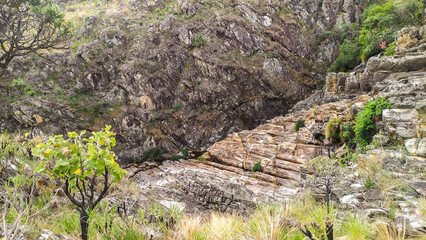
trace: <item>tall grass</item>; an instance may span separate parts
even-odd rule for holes
[[[345,239],[350,240],[363,240],[370,239],[373,233],[373,229],[371,225],[365,217],[357,215],[351,214],[346,217],[343,221],[340,227],[339,232],[341,235],[345,236]]]

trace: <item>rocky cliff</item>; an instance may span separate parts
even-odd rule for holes
[[[426,95],[426,54],[424,47],[425,36],[423,34],[411,48],[400,50],[395,57],[372,58],[365,69],[358,74],[349,75],[332,73],[328,75],[326,89],[297,104],[290,114],[272,119],[254,129],[231,134],[227,138],[212,145],[201,158],[174,162],[169,161],[159,167],[152,168],[148,171],[141,171],[144,167],[129,169],[135,181],[144,193],[150,193],[151,198],[179,202],[185,206],[189,212],[213,210],[246,212],[251,210],[255,204],[283,202],[305,193],[311,187],[307,180],[310,174],[305,165],[309,160],[318,156],[335,157],[343,156],[346,144],[329,136],[327,124],[337,120],[343,124],[352,120],[367,101],[379,97],[385,97],[392,103],[392,107],[383,111],[383,115],[376,125],[374,141],[365,152],[354,155],[355,162],[349,165],[349,172],[343,176],[340,182],[333,191],[333,198],[338,208],[359,212],[372,218],[392,218],[400,229],[406,228],[408,235],[425,234],[425,219],[420,209],[421,196],[426,197],[424,170],[426,166],[425,103]],[[374,178],[376,186],[366,184],[366,176]],[[257,162],[261,162],[261,172],[251,171]],[[294,126],[300,120],[304,120],[304,126],[297,131]],[[361,88],[360,80],[368,83],[371,88]],[[396,208],[396,214],[391,212],[389,203]],[[376,77],[386,69],[385,77]],[[409,30],[418,32],[419,28]],[[393,63],[393,67],[389,67],[389,62]],[[368,93],[363,90],[372,89]]]
[[[0,129],[16,129],[29,128],[33,135],[60,133],[73,129],[84,129],[95,130],[107,123],[112,124],[118,133],[119,146],[118,150],[121,161],[139,161],[147,150],[157,148],[167,152],[175,153],[182,148],[203,149],[233,132],[254,128],[272,117],[284,114],[297,102],[310,94],[325,76],[325,68],[335,57],[345,25],[358,22],[363,2],[349,0],[331,1],[211,1],[162,0],[150,1],[131,0],[100,3],[68,1],[62,5],[70,19],[76,22],[76,35],[69,47],[73,49],[17,59],[9,68],[6,77],[10,83],[11,88],[1,93],[2,99]]]

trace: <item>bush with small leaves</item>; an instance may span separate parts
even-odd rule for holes
[[[261,161],[258,161],[258,162],[254,164],[252,168],[252,172],[261,172],[262,170]]]
[[[295,124],[294,126],[294,130],[297,131],[301,128],[304,127],[305,127],[305,121],[300,119],[298,119]]]
[[[384,109],[388,109],[391,107],[391,103],[385,98],[377,98],[366,103],[362,111],[358,113],[355,119],[355,124],[353,128],[355,133],[355,137],[354,141],[359,144],[360,147],[364,147],[368,145],[371,141],[372,137],[375,132],[375,119],[381,116]]]
[[[37,157],[41,160],[35,170],[38,173],[47,173],[53,178],[60,180],[63,185],[63,189],[65,194],[72,203],[77,206],[80,213],[81,236],[83,240],[87,240],[88,236],[89,222],[89,214],[107,194],[112,183],[121,181],[126,171],[121,168],[115,160],[115,153],[110,149],[116,145],[115,134],[110,131],[111,126],[106,126],[105,131],[93,132],[89,138],[83,138],[86,132],[82,131],[79,135],[75,132],[69,132],[67,140],[61,135],[51,137],[45,142],[39,144],[33,150],[33,155]]]
[[[207,41],[204,37],[202,33],[200,33],[202,32],[198,33],[195,37],[193,42],[192,45],[193,48],[197,48],[202,46],[207,43]]]

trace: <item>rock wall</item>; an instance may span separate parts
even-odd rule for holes
[[[423,68],[425,53],[418,45],[396,56],[371,59],[376,64],[369,64],[362,74],[349,76],[345,73],[329,74],[326,90],[317,92],[308,99],[297,104],[290,114],[272,119],[254,129],[231,134],[227,138],[212,145],[201,158],[175,162],[169,161],[158,168],[143,172],[139,172],[133,177],[144,191],[156,193],[156,197],[183,203],[190,211],[207,211],[212,210],[248,212],[254,204],[284,202],[303,194],[308,187],[312,187],[307,179],[309,174],[304,165],[309,160],[318,156],[339,156],[344,152],[345,144],[327,137],[327,124],[337,118],[342,123],[352,120],[367,101],[377,97],[385,97],[392,103],[392,107],[383,111],[382,119],[378,119],[375,130],[379,134],[374,137],[376,142],[367,147],[366,153],[357,155],[357,164],[351,164],[347,172],[333,190],[332,198],[339,210],[346,210],[359,213],[373,219],[394,217],[395,226],[405,230],[408,236],[423,236],[426,232],[424,227],[426,222],[419,209],[420,196],[426,197],[424,175],[426,164],[426,111],[426,72]],[[372,82],[376,71],[381,71],[387,62],[395,62],[394,72],[389,72],[381,81],[375,81],[369,94],[364,94],[359,84],[353,84],[359,87],[349,87],[348,78],[357,79],[364,74],[368,74]],[[387,179],[384,186],[366,187],[364,179],[371,165],[375,163],[378,173],[385,172]],[[384,203],[390,199],[397,210],[392,216],[390,209]],[[260,160],[262,168],[261,172],[253,172],[252,167]],[[294,127],[298,120],[304,120],[305,126],[296,131]],[[403,150],[390,141],[394,141],[404,144],[407,151]],[[406,61],[412,61],[413,68],[402,68]]]
[[[310,94],[325,73],[326,65],[332,62],[341,39],[334,37],[320,38],[323,31],[338,31],[341,24],[357,22],[361,7],[351,1],[293,1],[275,2],[271,1],[243,2],[173,1],[169,0],[145,1],[134,0],[129,2],[112,3],[97,15],[87,17],[78,30],[70,51],[50,53],[46,59],[35,56],[17,59],[10,67],[6,75],[9,80],[21,78],[25,86],[12,88],[12,95],[5,97],[5,116],[0,123],[0,129],[29,128],[33,135],[65,133],[70,130],[83,129],[96,130],[110,123],[118,134],[118,152],[122,161],[141,161],[144,152],[152,148],[159,148],[167,152],[175,153],[183,148],[204,149],[233,132],[254,128],[268,119],[284,114],[298,101]],[[75,12],[74,6],[85,3],[68,1],[64,8]]]

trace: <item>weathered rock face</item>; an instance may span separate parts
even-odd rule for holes
[[[426,166],[425,115],[426,71],[396,71],[375,84],[369,94],[363,96],[359,85],[349,94],[344,91],[348,77],[345,73],[328,75],[327,91],[319,91],[306,100],[299,103],[292,109],[292,113],[282,117],[277,117],[254,129],[231,134],[225,139],[214,144],[197,160],[170,162],[153,169],[136,173],[133,179],[140,184],[140,188],[147,193],[154,194],[156,199],[162,199],[184,203],[188,212],[200,212],[212,210],[248,212],[254,204],[283,202],[302,194],[309,187],[308,174],[304,165],[307,161],[318,156],[341,155],[345,144],[326,137],[327,126],[330,121],[337,119],[343,123],[352,120],[358,111],[366,102],[374,97],[386,97],[392,104],[391,109],[384,110],[382,119],[376,124],[379,135],[375,136],[381,146],[368,146],[368,152],[357,156],[357,164],[350,164],[348,171],[334,188],[332,198],[338,208],[342,210],[355,211],[371,218],[391,218],[390,208],[384,204],[390,198],[396,209],[395,222],[398,228],[406,228],[407,235],[425,234],[425,220],[419,209],[420,196],[425,196],[425,185],[423,173]],[[381,186],[370,188],[366,187],[365,180],[367,174],[380,174],[386,172],[382,177],[387,179],[378,181]],[[408,153],[393,146],[392,150],[383,147],[391,138],[404,142]],[[305,126],[296,131],[294,127],[297,120],[305,120]],[[262,168],[261,172],[253,172],[252,167],[260,161]],[[371,164],[378,172],[372,173]]]
[[[253,128],[273,117],[284,114],[298,101],[310,93],[325,72],[326,64],[332,61],[341,39],[335,38],[324,39],[324,43],[313,44],[324,31],[343,24],[357,22],[361,7],[351,1],[309,1],[305,4],[298,1],[288,1],[277,3],[258,2],[252,3],[223,3],[200,1],[133,1],[128,5],[120,2],[119,9],[111,7],[97,15],[88,17],[77,32],[73,50],[48,55],[49,60],[18,58],[9,70],[8,78],[22,78],[25,84],[20,90],[16,86],[12,94],[13,104],[7,103],[5,107],[2,128],[30,127],[35,134],[63,133],[72,129],[99,129],[105,124],[112,124],[118,133],[119,153],[121,161],[132,161],[141,157],[146,150],[156,147],[170,152],[176,152],[184,147],[204,149],[233,132]],[[302,19],[308,20],[306,26],[297,24]],[[313,16],[318,16],[318,21],[313,21]],[[72,8],[72,2],[64,6]]]
[[[185,204],[189,212],[213,210],[246,212],[251,211],[256,204],[265,203],[279,203],[290,199],[299,193],[304,191],[300,184],[304,177],[303,166],[308,160],[318,156],[329,156],[334,153],[341,151],[340,146],[331,143],[323,144],[328,141],[324,138],[324,125],[331,118],[348,120],[352,112],[366,101],[370,97],[364,96],[357,99],[317,106],[315,114],[311,110],[303,111],[284,117],[278,117],[252,130],[232,134],[225,139],[214,144],[202,156],[201,160],[190,160],[174,162],[167,162],[157,168],[139,172],[131,179],[140,184],[140,189],[153,198],[168,201],[177,201]],[[293,127],[298,119],[305,119],[305,127],[296,132]],[[251,172],[254,163],[261,161],[262,172]],[[348,109],[348,105],[354,106]],[[136,170],[130,169],[130,173]]]

